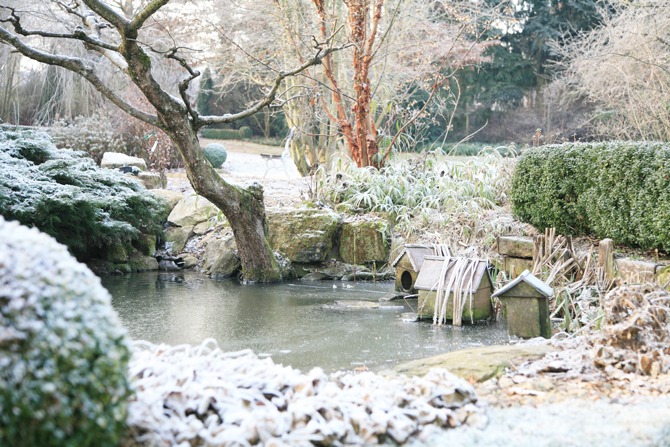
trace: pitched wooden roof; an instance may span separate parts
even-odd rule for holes
[[[406,253],[410,263],[415,272],[420,272],[425,256],[431,256],[435,254],[432,245],[416,244],[407,244],[391,264],[394,269]]]
[[[526,283],[546,297],[549,297],[553,295],[553,289],[545,283],[533,275],[529,270],[525,270],[516,278],[503,287],[496,291],[492,296],[496,297],[506,293],[522,282]]]
[[[489,264],[487,260],[458,257],[448,257],[426,256],[414,286],[418,290],[437,291],[442,275],[446,284],[459,280],[461,281],[460,287],[464,292],[473,293],[477,291],[485,274],[490,282],[490,279],[488,268]]]

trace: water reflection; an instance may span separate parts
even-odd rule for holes
[[[250,348],[260,355],[269,355],[277,362],[305,370],[318,366],[330,371],[361,366],[378,370],[406,360],[429,356],[465,347],[506,342],[508,338],[503,328],[497,325],[481,325],[456,328],[450,326],[436,327],[428,323],[404,322],[400,315],[414,310],[415,302],[395,301],[379,309],[348,309],[335,306],[335,301],[361,300],[375,302],[382,296],[392,292],[393,283],[359,283],[351,289],[341,282],[322,282],[305,284],[298,282],[275,285],[242,286],[235,280],[214,280],[193,272],[147,273],[104,278],[103,284],[113,296],[112,303],[133,338],[171,344],[198,344],[207,338],[215,338],[223,350],[230,351]]]

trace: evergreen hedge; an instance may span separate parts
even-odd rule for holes
[[[207,129],[203,129],[199,132],[203,138],[211,139],[230,140],[235,140],[243,138],[242,133],[237,129],[213,129],[209,128]]]
[[[513,211],[516,217],[540,229],[555,227],[558,233],[576,235],[591,235],[601,238],[610,238],[619,243],[646,249],[658,248],[670,252],[670,146],[666,143],[632,142],[601,142],[597,143],[568,143],[529,149],[519,158],[512,181],[511,196]]]

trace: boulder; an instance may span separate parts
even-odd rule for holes
[[[219,209],[206,199],[194,193],[186,196],[175,205],[167,219],[169,223],[180,227],[193,226],[199,223],[204,222],[220,213]]]
[[[117,244],[108,247],[105,254],[104,259],[113,263],[125,263],[129,257],[127,247],[121,244]]]
[[[111,152],[104,152],[101,162],[101,167],[113,169],[125,166],[134,166],[146,172],[147,168],[146,162],[143,159],[136,157],[129,156],[121,153]]]
[[[236,252],[237,248],[233,235],[231,231],[222,233],[219,237],[210,240],[206,246],[203,258],[202,271],[207,274],[217,278],[223,278],[233,276],[240,268],[241,264],[238,256]]]
[[[158,189],[167,185],[162,185],[161,177],[159,173],[153,172],[139,172],[138,177],[144,185],[146,189]]]
[[[165,232],[165,246],[168,253],[175,255],[182,252],[188,240],[193,234],[193,226],[187,226],[183,227],[170,227]]]
[[[195,256],[191,255],[187,255],[183,256],[183,263],[184,261],[183,269],[188,269],[192,268],[196,266],[198,262],[198,260]]]
[[[156,250],[157,236],[153,235],[140,234],[137,240],[133,242],[133,247],[140,253],[147,256],[152,256],[155,254]]]
[[[184,198],[184,194],[178,191],[169,190],[165,189],[154,189],[149,192],[163,199],[167,202],[168,212],[169,214],[173,210],[177,203]]]
[[[158,262],[154,257],[150,256],[140,256],[134,255],[129,259],[128,264],[133,271],[141,272],[146,271],[153,271],[158,270]]]
[[[291,262],[304,263],[322,262],[327,259],[332,250],[340,221],[340,216],[332,211],[324,209],[314,209],[302,208],[298,209],[284,208],[267,209],[267,214],[269,225],[269,242],[274,249],[284,254]]]
[[[379,218],[373,218],[369,219],[343,222],[340,240],[339,254],[342,261],[347,263],[358,264],[376,262],[387,262],[389,257],[390,245],[390,229],[387,221]]]

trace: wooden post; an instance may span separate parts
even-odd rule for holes
[[[608,238],[602,240],[599,244],[598,271],[598,280],[601,284],[610,283],[614,278],[614,241]]]

